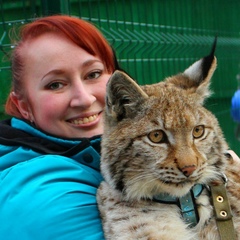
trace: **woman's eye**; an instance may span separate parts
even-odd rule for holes
[[[193,130],[193,134],[192,132],[194,138],[199,138],[203,136],[205,132],[205,127],[202,125],[198,125],[200,126],[196,126]]]
[[[54,90],[61,89],[63,87],[63,83],[58,82],[54,82],[50,84],[47,86],[47,89]]]
[[[103,71],[94,71],[90,73],[89,73],[86,78],[87,79],[94,79],[99,78],[102,72]]]

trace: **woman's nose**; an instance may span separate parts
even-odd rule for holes
[[[91,86],[88,86],[81,82],[81,81],[73,86],[72,85],[71,97],[70,95],[71,99],[70,106],[73,107],[78,107],[87,108],[91,106],[95,100],[95,97],[92,95],[91,90]]]

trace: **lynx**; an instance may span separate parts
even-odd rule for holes
[[[204,107],[204,101],[211,95],[210,82],[218,61],[214,55],[214,46],[211,54],[195,62],[182,73],[168,78],[156,84],[140,86],[124,72],[116,70],[108,82],[107,89],[104,130],[102,142],[101,170],[105,180],[101,184],[98,190],[97,199],[106,239],[117,240],[177,240],[215,240],[240,239],[240,162],[233,160],[227,152],[228,146],[215,116]],[[228,225],[223,224],[225,235],[220,237],[216,211],[211,190],[215,186],[226,185],[226,190],[231,208],[230,217],[234,226],[233,231],[234,238],[228,232]],[[229,217],[229,213],[219,210],[223,217]],[[217,196],[219,202],[226,201],[223,197]]]

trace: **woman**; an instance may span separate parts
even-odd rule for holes
[[[96,201],[96,191],[102,179],[99,171],[100,135],[103,131],[102,116],[106,83],[116,67],[113,51],[105,39],[94,26],[87,22],[76,18],[65,16],[50,16],[39,19],[32,23],[27,24],[20,33],[20,40],[12,55],[12,89],[6,104],[6,112],[14,118],[4,121],[0,125],[0,167],[1,171],[0,212],[0,238],[5,240],[72,239],[103,239],[102,228]]]

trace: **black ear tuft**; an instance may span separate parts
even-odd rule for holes
[[[217,42],[217,37],[215,37],[211,52],[208,56],[204,57],[202,63],[202,79],[205,79],[207,76],[209,72],[209,70],[211,67],[214,59],[216,46]]]

